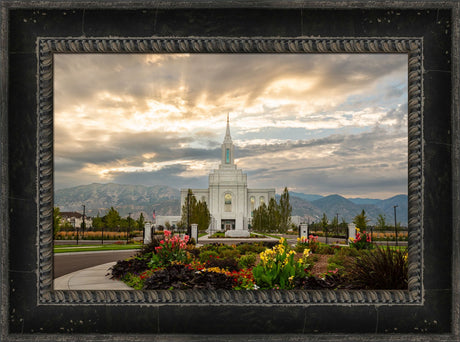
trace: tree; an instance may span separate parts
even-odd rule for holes
[[[120,215],[118,211],[112,207],[111,207],[109,211],[103,218],[103,220],[105,224],[105,226],[109,229],[119,228],[121,224],[121,219]]]
[[[191,190],[192,189],[188,189],[188,194],[182,207],[182,213],[180,225],[184,225],[196,223],[199,230],[205,230],[209,227],[211,220],[211,216],[205,201],[197,201]],[[190,207],[190,216],[188,211]]]
[[[290,225],[291,219],[292,207],[290,204],[289,197],[289,193],[287,187],[285,187],[283,192],[280,198],[279,205],[280,225],[279,230],[282,232],[286,232],[288,229]]]
[[[328,225],[329,223],[326,213],[323,213],[323,216],[320,223],[321,225],[321,229],[322,227],[323,231],[327,231]]]
[[[145,219],[142,212],[141,213],[139,219],[135,222],[137,222],[137,225],[139,230],[143,230],[145,227]]]
[[[268,231],[268,209],[265,203],[262,203],[258,208],[254,210],[253,215],[252,224],[252,228],[256,231],[264,232]]]
[[[98,211],[97,217],[93,218],[92,225],[94,229],[94,230],[98,231],[102,229],[104,227],[104,223],[102,218],[100,216]]]
[[[197,223],[198,225],[198,229],[201,230],[207,230],[211,222],[211,216],[206,203],[205,201],[199,201],[194,209],[193,213],[192,217],[193,216],[195,220],[193,223]]]
[[[326,239],[326,243],[328,243],[328,234],[329,236],[328,229],[328,219],[325,212],[324,214],[323,212],[323,216],[320,222],[321,228],[322,230],[325,234]]]
[[[377,220],[377,226],[379,229],[384,230],[387,226],[386,219],[385,215],[379,214]]]
[[[60,230],[61,226],[61,222],[62,218],[60,214],[60,210],[59,207],[54,207],[53,212],[53,231],[54,237],[55,239],[57,234]]]
[[[280,214],[278,205],[276,202],[275,198],[271,198],[269,202],[267,215],[268,213],[268,230],[271,231],[279,231],[280,229]]]
[[[361,213],[354,217],[353,222],[357,228],[364,230],[365,230],[369,221],[366,216],[364,209],[363,209]]]
[[[335,229],[337,236],[339,233],[339,222],[337,216],[335,215],[332,220],[331,225],[332,228]]]

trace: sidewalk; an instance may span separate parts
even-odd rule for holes
[[[74,272],[55,279],[54,280],[54,290],[134,290],[121,281],[112,279],[105,274],[109,273],[109,268],[113,266],[115,262],[108,263],[85,269]]]

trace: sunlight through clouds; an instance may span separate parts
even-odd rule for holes
[[[55,101],[55,184],[57,189],[95,182],[114,182],[135,179],[139,173],[161,176],[163,184],[176,187],[178,179],[206,182],[209,172],[218,166],[228,113],[238,166],[248,173],[248,181],[252,187],[290,187],[307,193],[370,196],[382,198],[389,193],[407,193],[407,56],[399,54],[175,54],[63,54],[55,56],[54,75]],[[359,182],[370,185],[357,191]]]

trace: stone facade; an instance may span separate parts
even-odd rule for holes
[[[237,166],[234,162],[234,147],[230,133],[229,120],[227,116],[227,125],[225,138],[221,146],[221,162],[218,169],[215,169],[209,176],[209,189],[191,189],[197,200],[206,202],[212,218],[210,229],[214,231],[221,230],[226,231],[226,236],[242,237],[249,236],[248,228],[251,223],[252,211],[264,202],[268,205],[269,200],[275,197],[275,189],[248,189],[247,184],[247,175],[237,168]],[[186,204],[188,189],[181,189],[181,204]]]

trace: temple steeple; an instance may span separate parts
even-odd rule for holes
[[[222,152],[221,167],[234,167],[234,146],[231,137],[230,133],[229,116],[229,112],[227,115],[227,121],[226,132],[222,146]]]
[[[227,113],[227,119],[226,134],[224,139],[224,143],[232,143],[231,134],[230,134],[229,117],[229,113]]]

